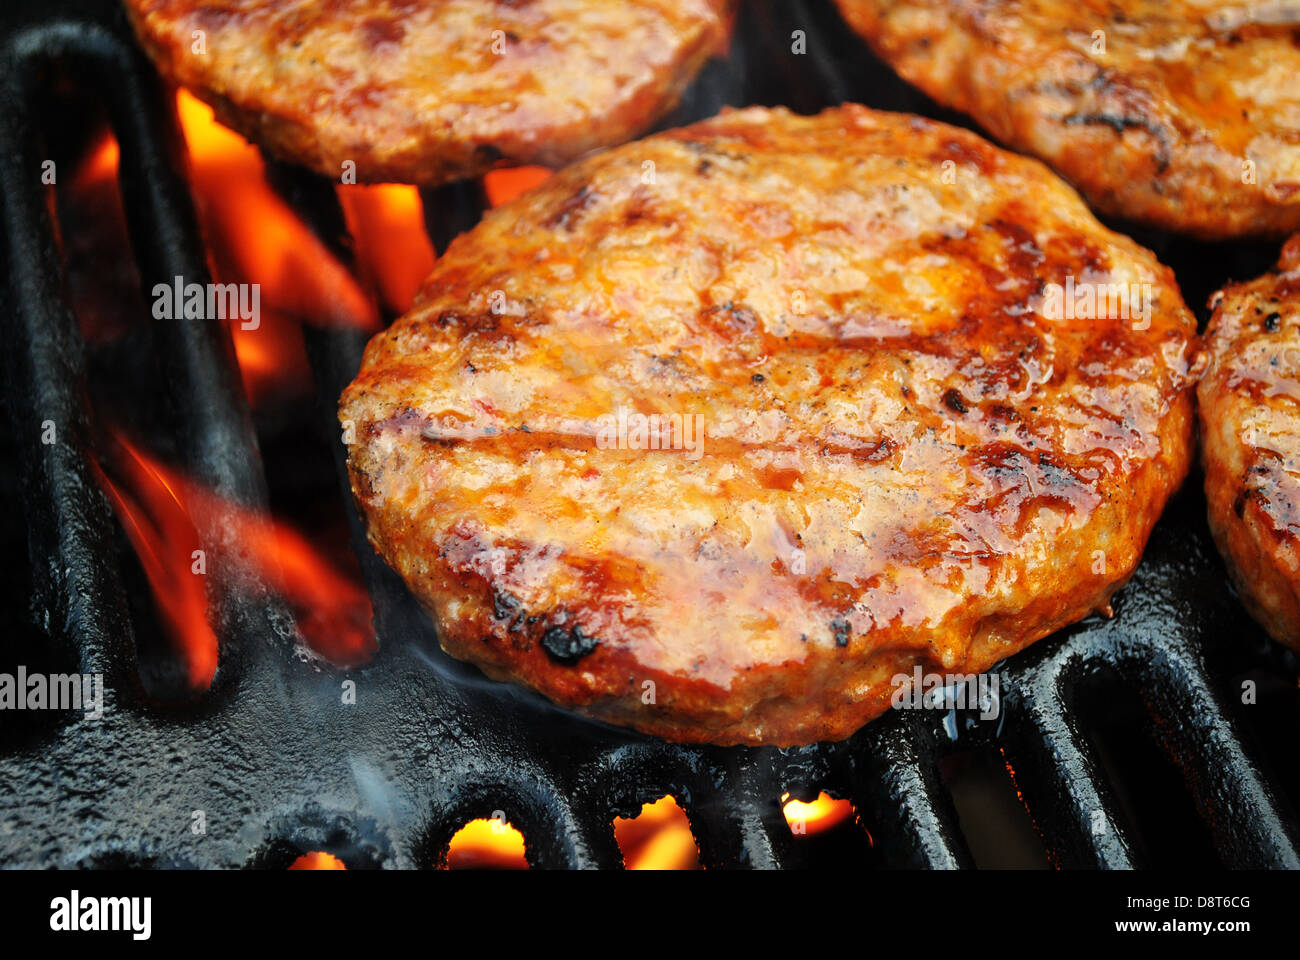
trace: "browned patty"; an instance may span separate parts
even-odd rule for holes
[[[1300,1],[1286,0],[836,0],[846,18],[901,75],[941,103],[966,112],[1005,144],[1045,159],[1104,213],[1209,238],[1284,234],[1300,229]]]
[[[725,43],[728,0],[268,0],[124,0],[137,34],[163,73],[213,105],[224,121],[280,157],[309,166],[337,181],[350,160],[360,181],[395,181],[432,185],[481,173],[499,163],[561,164],[590,150],[634,137],[672,107],[705,60]]]
[[[1099,608],[1131,574],[1162,506],[1189,466],[1192,409],[1188,370],[1197,338],[1171,272],[1130,240],[1100,227],[1075,193],[1038,162],[1005,153],[970,133],[919,118],[848,106],[808,118],[751,107],[595,155],[567,168],[458,238],[436,266],[415,309],[369,343],[361,372],[341,398],[352,485],[373,543],[436,618],[446,651],[593,716],[680,741],[790,744],[845,737],[888,707],[897,673],[978,671]],[[1070,280],[1151,284],[1149,319],[1061,319],[1044,295]],[[683,432],[638,437],[633,413],[699,417],[702,448]]]
[[[1211,529],[1246,606],[1276,640],[1300,650],[1300,238],[1297,234],[1285,246],[1277,269],[1253,281],[1231,285],[1214,295],[1214,310],[1206,336],[1209,365],[1198,389],[1205,482]]]

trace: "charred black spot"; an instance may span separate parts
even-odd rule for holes
[[[593,652],[599,644],[597,640],[584,634],[580,626],[575,624],[572,628],[561,626],[554,626],[544,632],[541,644],[551,658],[561,663],[572,664]]]
[[[492,144],[480,144],[475,146],[474,151],[476,161],[481,165],[490,166],[495,164],[502,159],[505,155],[502,150]]]
[[[650,222],[654,216],[653,199],[649,192],[641,188],[637,188],[630,196],[623,210],[622,214],[624,225],[630,227],[642,222]]]
[[[943,402],[952,410],[960,414],[967,414],[968,408],[961,394],[955,388],[949,388],[943,395]]]
[[[1264,318],[1264,327],[1267,332],[1274,332],[1279,328],[1281,319],[1280,313],[1273,312]]]
[[[756,373],[751,376],[751,383],[760,383],[764,382],[766,378],[762,373]]]
[[[697,164],[707,164],[712,167],[711,160],[722,159],[743,163],[749,163],[750,157],[746,154],[724,149],[719,142],[693,139],[684,139],[680,141],[683,146],[702,158]]]
[[[728,327],[741,331],[753,330],[758,324],[757,314],[750,308],[742,304],[735,304],[729,301],[723,304],[711,307],[703,312],[703,316],[716,320],[720,320]]]
[[[558,210],[543,222],[543,226],[549,229],[560,229],[571,232],[581,218],[582,213],[597,201],[598,195],[593,192],[590,185],[584,184],[581,188],[562,202]]]
[[[837,618],[831,621],[830,625],[837,646],[842,647],[848,646],[851,629],[849,622],[844,619]]]
[[[1108,112],[1075,113],[1065,117],[1063,122],[1068,125],[1100,125],[1110,127],[1120,136],[1129,129],[1140,129],[1150,134],[1157,144],[1156,160],[1158,173],[1164,173],[1169,165],[1169,131],[1148,117]]]
[[[503,591],[495,591],[493,597],[493,613],[496,620],[511,620],[522,612],[522,604],[520,600],[507,592]]]
[[[409,406],[388,417],[366,426],[368,434],[373,436],[382,431],[406,428],[425,424],[427,418],[424,413]]]

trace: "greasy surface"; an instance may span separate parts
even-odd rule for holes
[[[1205,339],[1210,363],[1198,391],[1210,527],[1246,605],[1274,638],[1300,650],[1300,238],[1299,234],[1287,242],[1276,270],[1252,281],[1230,285],[1215,295],[1216,306]]]
[[[1284,234],[1300,228],[1300,4],[1288,0],[930,0],[836,0],[846,18],[901,75],[941,103],[966,112],[1006,145],[1043,157],[1106,213],[1211,238],[1256,234]]]
[[[340,401],[353,488],[375,545],[435,615],[448,651],[590,714],[671,738],[691,741],[792,743],[844,737],[888,706],[892,677],[917,665],[945,672],[979,670],[1100,607],[1134,569],[1152,524],[1188,466],[1194,325],[1169,271],[1133,243],[1098,226],[1077,196],[1037,162],[1008,155],[968,133],[918,118],[848,107],[808,119],[755,107],[600,154],[566,169],[457,239],[437,266],[413,312],[370,342],[361,372]],[[1039,314],[1042,284],[1067,278],[1151,283],[1154,302],[1148,330],[1126,320],[1049,321]],[[620,410],[700,415],[706,435],[700,458],[681,450],[603,449],[596,440],[598,418]]]
[[[596,147],[621,142],[637,134],[672,106],[708,56],[719,51],[725,39],[724,14],[730,0],[523,0],[124,0],[138,35],[164,74],[214,105],[223,120],[273,152],[338,180],[351,160],[358,180],[435,184],[479,174],[499,162],[559,164]],[[203,52],[196,52],[195,31],[203,32]]]

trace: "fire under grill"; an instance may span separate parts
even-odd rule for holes
[[[893,711],[846,742],[786,750],[682,747],[584,721],[444,657],[429,619],[367,543],[348,491],[338,442],[331,477],[372,606],[379,651],[367,665],[347,670],[322,665],[296,650],[296,611],[248,567],[241,528],[218,508],[194,519],[208,565],[209,614],[221,654],[209,690],[170,700],[142,680],[140,578],[121,562],[124,536],[96,477],[103,419],[86,386],[89,361],[68,288],[66,258],[42,173],[53,140],[51,91],[67,83],[100,103],[120,147],[120,196],[140,286],[209,278],[172,103],[111,0],[8,2],[0,61],[0,196],[4,253],[5,591],[3,667],[104,675],[103,718],[0,715],[0,864],[7,866],[283,867],[306,850],[329,850],[351,867],[429,867],[445,862],[452,835],[469,820],[501,813],[524,834],[532,867],[619,867],[624,863],[611,823],[670,793],[687,812],[703,867],[819,866],[826,855],[788,825],[781,798],[811,799],[821,791],[851,800],[855,817],[837,841],[836,863],[944,868],[1007,863],[1007,831],[980,795],[1002,790],[1034,861],[1062,867],[1214,864],[1300,868],[1296,805],[1300,780],[1293,757],[1300,719],[1297,659],[1268,642],[1233,597],[1205,526],[1199,476],[1191,478],[1156,529],[1139,572],[1116,599],[1114,619],[1094,618],[1036,645],[1001,668],[1001,715],[982,721],[975,711]],[[848,100],[960,122],[905,86],[853,39],[828,3],[756,0],[742,6],[728,58],[710,64],[665,127],[711,115],[725,104],[783,103],[801,112]],[[180,469],[232,505],[266,510],[270,453],[249,409],[228,330],[220,320],[148,320],[131,348],[150,357],[154,376],[137,385]],[[1229,275],[1247,276],[1272,261],[1273,250],[1241,244],[1217,246],[1135,232],[1175,269],[1194,308]],[[336,398],[358,369],[366,331],[306,325],[303,332],[318,400],[304,429],[337,439]],[[268,160],[267,179],[297,214],[344,263],[354,251],[332,183]],[[476,220],[486,203],[479,183],[423,193],[428,233],[438,251]],[[355,683],[355,706],[339,695],[347,680]],[[1255,703],[1241,702],[1247,680],[1258,692]]]

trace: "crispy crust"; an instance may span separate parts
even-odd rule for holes
[[[592,149],[632,138],[672,107],[705,60],[724,45],[729,0],[525,0],[125,0],[139,39],[166,76],[215,106],[221,119],[270,151],[337,180],[350,160],[362,182],[397,181],[429,186],[480,174],[498,164],[562,164]],[[197,31],[203,33],[204,53],[194,51]]]
[[[1300,228],[1300,22],[1300,5],[1172,0],[836,0],[846,19],[901,75],[938,101],[969,114],[1002,142],[1045,159],[1104,213],[1208,238],[1287,234]],[[1099,29],[1104,35],[1104,54],[1093,39]],[[1253,8],[1255,23],[1244,19]]]
[[[1153,524],[1189,465],[1192,411],[1189,374],[1196,332],[1171,272],[1134,243],[1099,226],[1074,192],[1037,162],[1003,152],[970,133],[919,118],[848,106],[805,119],[781,110],[747,109],[596,155],[569,167],[456,240],[434,270],[415,309],[369,343],[361,372],[341,398],[353,490],[374,544],[437,619],[446,650],[593,716],[684,742],[792,744],[845,737],[889,707],[893,676],[913,669],[976,672],[1099,608],[1134,570]],[[1152,284],[1150,327],[1122,319],[1048,320],[1041,316],[1043,284],[1068,277]],[[597,432],[616,411],[700,414],[706,433],[701,457],[671,450],[613,449]]]
[[[1275,639],[1300,651],[1300,237],[1288,241],[1276,270],[1252,281],[1230,285],[1214,296],[1215,307],[1206,336],[1209,365],[1198,390],[1206,496],[1211,529],[1246,606]]]

